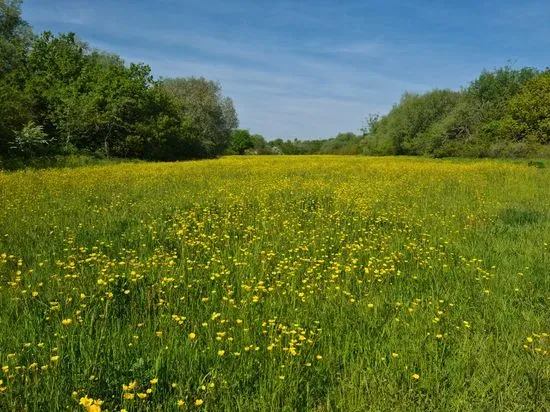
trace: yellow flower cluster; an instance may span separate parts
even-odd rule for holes
[[[127,164],[100,167],[0,174],[0,299],[1,303],[0,409],[66,409],[77,403],[89,411],[204,409],[312,410],[316,409],[363,410],[369,404],[374,409],[429,409],[436,405],[491,410],[494,387],[501,388],[503,402],[536,410],[531,399],[544,399],[543,384],[522,389],[530,370],[545,370],[550,348],[548,332],[535,332],[547,321],[549,296],[542,272],[550,261],[548,245],[550,194],[537,188],[548,184],[548,172],[509,162],[454,162],[424,159],[322,157],[234,157],[202,162]],[[491,373],[494,368],[508,371],[504,378]],[[471,394],[479,403],[466,404]],[[91,392],[104,400],[89,398]]]

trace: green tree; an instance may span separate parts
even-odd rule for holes
[[[252,148],[254,145],[249,131],[247,130],[240,129],[232,131],[231,142],[231,149],[236,153],[240,155],[244,154],[246,150]]]
[[[34,37],[29,26],[21,17],[21,0],[0,0],[0,155],[46,154],[84,152],[125,157],[135,157],[170,160],[218,156],[230,145],[231,132],[238,127],[238,119],[232,100],[222,95],[220,84],[203,78],[175,79],[160,82],[154,80],[149,67],[142,64],[126,64],[119,56],[91,49],[73,33],[54,35],[49,31]]]
[[[484,71],[467,87],[458,92],[446,90],[435,90],[420,95],[405,93],[399,103],[386,116],[369,118],[364,133],[364,152],[374,154],[425,154],[437,156],[459,155],[466,156],[483,156],[488,154],[492,145],[497,144],[505,138],[503,134],[503,117],[508,107],[509,102],[521,89],[523,85],[539,75],[538,70],[531,68],[514,69],[507,66],[493,71]],[[507,118],[508,131],[513,130],[513,123]]]
[[[20,130],[33,119],[29,110],[30,102],[23,90],[23,86],[26,78],[26,56],[33,40],[33,35],[29,25],[21,17],[21,1],[14,1],[0,0],[0,155],[7,153],[15,137],[15,132]]]
[[[394,106],[388,114],[378,119],[370,120],[371,125],[366,136],[367,143],[375,153],[380,154],[425,154],[431,152],[435,143],[434,136],[429,133],[432,126],[450,112],[455,106],[459,99],[459,93],[448,90],[436,90],[423,94],[405,93],[402,97],[400,103]]]
[[[24,64],[26,54],[32,43],[33,39],[32,31],[28,23],[22,18],[21,9],[22,0],[0,0],[0,77],[5,75],[17,69]]]
[[[21,131],[16,131],[14,140],[11,143],[11,149],[21,156],[26,157],[31,157],[43,153],[45,149],[52,141],[43,130],[43,126],[37,125],[31,121],[23,127]]]
[[[336,137],[326,140],[321,146],[318,151],[323,154],[359,154],[360,150],[361,138],[350,131],[346,133],[339,133]]]
[[[51,136],[58,135],[58,126],[57,122],[59,113],[79,108],[75,103],[75,94],[80,94],[74,87],[86,64],[85,57],[86,45],[78,40],[74,33],[63,34],[56,37],[51,32],[44,32],[34,43],[27,59],[28,78],[25,84],[25,93],[31,101],[31,111],[36,122],[44,127],[46,133]],[[70,143],[70,135],[65,139],[60,139],[60,142]]]
[[[100,151],[105,154],[125,157],[142,156],[150,136],[144,135],[141,123],[146,122],[152,115],[150,105],[155,105],[154,96],[150,95],[153,82],[149,66],[131,63],[127,68],[121,59],[104,59],[101,55],[93,54],[87,58],[86,65],[69,93],[65,95],[66,100],[54,112],[55,119],[59,132],[66,136],[68,142],[71,138],[75,146],[94,151]]]
[[[71,33],[56,37],[47,32],[38,39],[29,56],[30,77],[26,88],[34,103],[34,109],[41,124],[45,125],[48,135],[57,135],[61,150],[78,150],[123,157],[140,157],[162,152],[156,145],[166,144],[175,135],[179,134],[179,121],[175,107],[167,93],[156,86],[148,66],[141,64],[131,64],[127,67],[123,60],[117,56],[94,51],[90,52],[88,47]]]
[[[220,83],[200,78],[191,77],[185,78],[164,79],[161,83],[167,92],[175,99],[182,122],[186,127],[186,133],[191,134],[190,141],[194,136],[200,143],[200,149],[202,153],[196,153],[200,157],[204,156],[211,157],[218,156],[226,150],[231,144],[231,132],[238,127],[238,121],[232,100],[222,95]]]
[[[256,154],[272,154],[272,152],[271,148],[264,137],[260,134],[252,134],[251,136],[252,146]]]
[[[542,144],[546,144],[550,143],[550,72],[546,72],[545,74],[535,78],[530,81],[509,101],[506,115],[500,125],[503,135],[514,141],[525,140]]]
[[[539,74],[537,70],[533,68],[527,67],[519,69],[514,69],[510,66],[506,66],[492,71],[483,71],[478,78],[471,83],[466,91],[486,109],[486,118],[492,118],[501,116],[506,106],[508,100],[514,96],[519,91],[521,87]]]

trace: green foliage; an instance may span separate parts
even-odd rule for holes
[[[33,35],[29,25],[22,19],[21,12],[21,0],[0,0],[0,79],[11,72],[19,69],[24,63],[24,57],[30,46],[33,38]]]
[[[29,156],[84,153],[108,156],[171,160],[218,156],[230,145],[231,131],[238,127],[238,118],[231,99],[222,95],[220,84],[202,78],[178,79],[155,81],[148,66],[142,64],[126,63],[118,56],[91,49],[73,33],[54,35],[47,31],[35,38],[27,23],[21,18],[21,2],[0,0],[0,114],[0,157]],[[29,138],[33,135],[31,128],[42,131],[49,137],[47,150],[41,150],[47,146]]]
[[[20,129],[26,124],[33,119],[29,110],[30,100],[26,94],[20,88],[14,76],[7,76],[0,80],[0,156],[7,153],[9,149],[9,143],[14,139],[16,131]]]
[[[14,131],[21,128],[32,119],[28,110],[29,100],[22,90],[23,76],[25,69],[25,57],[33,37],[29,25],[21,18],[21,1],[14,1],[0,0],[0,156],[8,151],[10,143],[15,137]]]
[[[487,105],[492,107],[486,109],[490,115],[497,117],[499,111],[503,109],[507,101],[516,94],[523,85],[539,74],[536,69],[527,67],[517,70],[514,69],[509,66],[504,67],[497,69],[491,72],[487,71],[483,71],[479,77],[471,83],[467,91],[478,101],[483,105]]]
[[[293,155],[329,154],[351,155],[360,154],[364,143],[361,137],[351,132],[340,133],[335,137],[327,139],[297,140],[299,139],[289,140],[285,140],[278,138],[267,143],[267,149],[262,153]],[[258,150],[255,144],[255,150]]]
[[[320,153],[321,147],[327,141],[323,140],[300,140],[296,139],[292,140],[285,140],[278,138],[274,140],[269,142],[269,146],[270,145],[274,154],[297,155],[316,154]]]
[[[47,133],[45,133],[42,125],[37,125],[32,121],[24,126],[22,130],[15,133],[15,137],[9,149],[11,149],[24,156],[31,156],[41,152],[52,142],[48,137]]]
[[[231,132],[238,127],[238,119],[231,99],[222,95],[220,84],[203,78],[185,78],[163,79],[161,84],[168,94],[174,99],[180,119],[187,129],[186,134],[189,142],[197,152],[194,157],[214,157],[219,155],[231,145]]]
[[[361,138],[353,133],[349,132],[347,133],[340,133],[335,137],[324,142],[319,149],[319,153],[324,154],[342,154],[353,155],[361,153]]]
[[[249,130],[233,130],[231,137],[231,149],[236,153],[240,155],[244,154],[246,150],[254,147],[254,143],[251,136]]]
[[[262,136],[236,130],[239,124],[233,100],[223,95],[220,83],[201,78],[178,78],[156,81],[147,65],[124,62],[119,56],[91,49],[73,33],[54,35],[49,31],[36,36],[21,16],[21,0],[0,0],[0,157],[76,154],[167,160],[215,157],[224,153],[287,154],[338,154],[409,155],[489,157],[509,156],[516,157],[542,156],[550,151],[547,146],[550,142],[550,74],[533,68],[514,69],[508,66],[491,71],[485,71],[461,91],[433,90],[423,94],[406,93],[387,115],[370,114],[362,130],[362,138],[348,132],[325,140],[276,139],[268,143]],[[49,138],[47,146],[26,137],[34,135],[29,127],[43,131]]]
[[[252,134],[251,137],[252,145],[252,149],[255,154],[265,155],[266,154],[274,154],[271,147],[269,145],[266,140],[262,135],[258,134]]]
[[[381,155],[395,154],[418,155],[429,155],[437,157],[457,156],[470,157],[520,157],[535,156],[543,151],[541,145],[547,144],[550,130],[550,102],[546,77],[533,68],[524,68],[516,70],[507,66],[490,72],[485,71],[466,88],[458,92],[446,90],[434,90],[421,95],[405,93],[400,102],[385,116],[380,117],[372,116],[368,118],[364,130],[364,153]]]
[[[542,144],[546,144],[550,143],[550,72],[546,72],[545,74],[533,79],[524,86],[517,95],[510,99],[508,106],[506,115],[501,124],[502,132],[509,140],[525,140]]]
[[[436,90],[422,95],[406,93],[402,96],[400,103],[393,108],[388,115],[379,119],[371,119],[369,129],[366,135],[368,143],[380,154],[424,154],[430,151],[432,147],[438,144],[438,133],[432,129],[434,124],[439,121],[455,107],[460,97],[459,93],[448,90]]]

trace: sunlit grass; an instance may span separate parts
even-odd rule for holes
[[[312,156],[308,157],[248,157],[184,163],[126,164],[30,172],[0,173],[0,410],[266,410],[362,411],[367,410],[548,410],[550,399],[550,171],[502,161],[452,162],[421,159]]]

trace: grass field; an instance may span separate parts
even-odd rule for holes
[[[44,171],[0,173],[0,410],[108,410],[299,411],[436,410],[521,411],[550,410],[550,169],[503,161],[441,161],[422,159],[312,156],[308,157],[232,157],[209,161],[155,164],[124,164]]]

